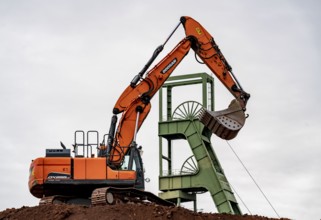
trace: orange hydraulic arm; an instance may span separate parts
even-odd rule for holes
[[[161,87],[181,61],[188,53],[191,47],[195,52],[209,68],[235,97],[240,103],[243,110],[245,110],[246,102],[249,96],[241,87],[231,72],[231,68],[220,51],[213,38],[198,22],[189,17],[181,17],[180,23],[185,27],[186,36],[174,49],[143,77],[144,73],[162,50],[164,46],[173,33],[169,37],[164,44],[158,47],[149,61],[138,75],[134,77],[130,84],[124,91],[116,103],[113,110],[114,115],[112,119],[112,123],[107,144],[109,149],[107,153],[108,161],[110,165],[118,166],[121,165],[123,159],[131,147],[135,146],[136,134],[149,112],[151,107],[150,100]],[[124,112],[120,120],[115,135],[115,128],[117,120],[116,114]],[[177,26],[173,32],[177,29]]]
[[[113,164],[119,165],[126,154],[136,134],[149,112],[151,107],[150,100],[161,87],[177,66],[189,51],[191,47],[191,41],[185,38],[162,60],[152,69],[147,74],[136,86],[129,85],[125,90],[116,103],[113,112],[114,114],[124,112],[119,122],[118,126],[110,153],[109,162]]]
[[[232,72],[232,69],[221,52],[218,46],[215,42],[213,37],[196,21],[189,17],[182,17],[181,21],[184,25],[186,36],[191,36],[194,38],[193,49],[196,53],[209,68],[216,76],[234,96],[241,104],[242,108],[246,108],[246,103],[250,96],[250,95],[243,90],[241,86]]]

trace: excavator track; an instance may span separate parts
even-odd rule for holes
[[[55,196],[50,196],[48,197],[44,197],[40,199],[39,204],[40,205],[54,204],[53,203],[53,202],[55,198]]]
[[[72,196],[67,196],[57,195],[53,195],[55,196],[50,196],[41,198],[39,202],[39,205],[57,204],[68,204],[81,205],[90,206],[90,200],[87,198],[80,198]]]
[[[73,198],[73,197],[57,195],[53,195],[55,196],[49,196],[41,198],[40,202],[39,200],[39,205],[56,204],[68,203],[68,200]]]
[[[174,204],[173,203],[166,200],[164,200],[153,194],[149,192],[140,190],[135,188],[119,188],[109,187],[105,187],[103,188],[99,188],[94,190],[92,194],[91,200],[91,204],[94,206],[101,205],[111,205],[119,203],[125,203],[129,202],[138,203],[152,202],[160,205],[167,206],[174,206]]]

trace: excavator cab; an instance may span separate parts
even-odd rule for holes
[[[219,137],[226,140],[230,140],[236,137],[238,133],[245,123],[246,117],[244,110],[238,100],[234,98],[231,102],[228,108],[224,110],[216,111],[209,111],[204,108],[201,112],[199,116],[199,120],[209,129],[215,134]]]

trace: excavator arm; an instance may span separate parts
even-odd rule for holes
[[[244,91],[232,73],[232,69],[217,46],[213,38],[198,22],[191,18],[186,16],[180,18],[180,23],[182,23],[185,29],[186,37],[177,44],[175,48],[144,76],[145,72],[158,55],[163,49],[169,38],[165,41],[165,43],[157,48],[151,58],[140,73],[134,77],[130,84],[124,91],[115,104],[113,111],[113,116],[107,144],[108,149],[107,154],[109,164],[117,167],[121,165],[124,157],[132,147],[136,147],[136,134],[150,111],[151,106],[150,101],[175,69],[192,48],[195,52],[232,94],[235,98],[228,109],[217,112],[211,112],[204,109],[200,116],[200,121],[211,130],[220,137],[224,139],[231,139],[235,137],[245,122],[245,115],[244,113],[247,101],[250,95]],[[117,115],[118,113],[123,113],[116,131]]]
[[[189,17],[185,16],[186,17],[181,17],[181,21],[185,29],[186,36],[192,37],[193,41],[192,47],[195,52],[216,76],[222,83],[230,92],[239,101],[242,108],[245,108],[247,100],[249,99],[250,95],[243,90],[240,84],[234,75],[232,71],[232,67],[228,63],[218,46],[215,42],[213,37],[207,32],[205,28],[200,24],[193,19]]]
[[[227,61],[212,37],[201,24],[189,17],[185,16],[186,17],[181,17],[181,21],[185,29],[186,36],[192,38],[192,47],[195,52],[216,76],[235,98],[231,103],[227,109],[213,112],[204,109],[199,116],[201,122],[216,135],[223,139],[229,140],[235,137],[243,126],[246,118],[245,113],[247,102],[251,95],[244,91],[240,84],[232,72],[232,68]]]

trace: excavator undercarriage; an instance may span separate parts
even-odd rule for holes
[[[107,187],[103,187],[101,188],[96,188],[92,193],[91,197],[85,198],[78,197],[74,196],[65,196],[61,195],[49,196],[41,198],[39,205],[56,204],[69,204],[89,206],[106,205],[110,205],[126,203],[154,203],[159,205],[168,206],[174,206],[175,204],[169,201],[164,200],[152,193],[131,187],[127,188]]]
[[[160,205],[167,206],[174,206],[174,204],[173,203],[166,200],[164,200],[157,196],[152,193],[133,188],[122,188],[104,187],[106,188],[101,188],[97,189],[92,193],[91,202],[92,205],[107,205],[105,204],[112,205],[118,203],[129,203],[127,202],[137,203],[152,202]]]

